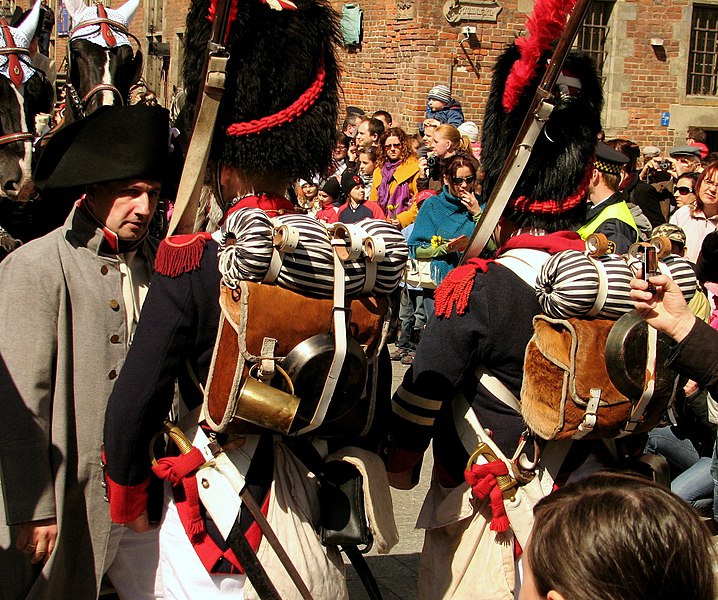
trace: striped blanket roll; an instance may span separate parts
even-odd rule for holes
[[[333,297],[334,259],[329,230],[323,223],[310,216],[301,214],[287,214],[271,219],[261,209],[243,208],[231,214],[223,225],[224,240],[229,233],[238,240],[234,245],[220,244],[219,266],[225,285],[235,289],[241,280],[262,282],[270,269],[274,247],[274,234],[277,227],[286,226],[299,232],[299,240],[295,248],[281,253],[282,263],[275,283],[293,291],[324,297]],[[377,264],[376,280],[370,292],[376,294],[388,294],[397,288],[401,280],[408,257],[408,249],[405,238],[394,226],[385,221],[368,219],[357,224],[363,236],[383,241],[385,248],[385,258]],[[367,272],[367,259],[363,252],[360,258],[344,262],[346,293],[348,297],[362,294]]]
[[[540,306],[547,315],[556,318],[586,317],[596,303],[599,291],[599,278],[604,276],[607,283],[607,293],[605,301],[598,306],[597,317],[616,319],[634,308],[630,295],[630,284],[635,268],[641,265],[630,265],[618,255],[610,254],[591,259],[581,252],[574,250],[567,250],[553,255],[543,266],[538,276],[535,289]],[[688,260],[675,256],[669,256],[659,263],[662,272],[670,276],[679,286],[688,301],[694,295],[696,287],[695,274]]]

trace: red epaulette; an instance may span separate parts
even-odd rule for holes
[[[435,291],[434,295],[435,305],[435,313],[437,317],[449,318],[454,310],[460,315],[464,314],[468,306],[470,294],[472,290],[477,272],[487,273],[488,264],[495,261],[473,258],[463,265],[455,268],[450,271]]]
[[[206,232],[197,232],[197,233],[178,235],[165,238],[159,246],[155,261],[155,270],[162,275],[170,277],[178,277],[184,273],[193,271],[198,268],[211,235]]]

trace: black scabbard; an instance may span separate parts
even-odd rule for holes
[[[245,571],[248,578],[262,600],[281,600],[281,597],[267,575],[267,574],[250,545],[240,525],[238,517],[226,540],[232,550]]]

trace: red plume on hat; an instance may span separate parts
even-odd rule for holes
[[[507,80],[503,98],[503,107],[508,113],[515,107],[523,90],[528,86],[535,75],[542,56],[560,36],[566,24],[566,20],[574,7],[576,0],[540,0],[534,5],[534,10],[527,20],[526,25],[528,36],[519,37],[515,42],[521,57],[513,65]]]
[[[592,160],[598,133],[601,129],[600,116],[603,101],[602,87],[591,58],[586,53],[572,52],[566,57],[554,96],[555,107],[541,134],[535,142],[531,156],[513,192],[509,206],[519,212],[553,215],[567,211],[584,201],[588,170]],[[482,165],[485,171],[484,192],[489,196],[497,182],[511,145],[517,136],[524,118],[529,112],[535,92],[551,58],[552,48],[564,29],[575,0],[537,0],[534,11],[525,24],[529,35],[517,39],[498,59],[495,66],[482,129]]]

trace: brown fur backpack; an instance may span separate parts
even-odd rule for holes
[[[673,398],[678,375],[664,364],[671,350],[671,339],[649,327],[632,308],[629,293],[629,283],[633,273],[635,256],[621,257],[610,255],[594,257],[573,250],[553,255],[543,266],[537,279],[537,296],[545,312],[534,317],[534,333],[526,349],[521,397],[522,414],[529,428],[540,437],[547,440],[611,438],[650,430],[660,422]],[[689,300],[695,290],[696,282],[690,265],[667,255],[659,265],[661,271],[673,276]],[[590,298],[583,313],[577,312],[577,304],[560,295],[565,290],[583,300]],[[595,290],[585,283],[591,280],[591,273],[580,269],[581,261],[588,263],[596,278]],[[586,318],[608,313],[614,318]],[[639,246],[631,251],[641,253]]]
[[[289,214],[272,220],[261,210],[244,208],[232,213],[222,227],[226,239],[220,244],[219,263],[222,280],[220,295],[221,319],[205,392],[204,416],[213,431],[243,433],[259,427],[288,435],[310,433],[324,437],[367,436],[377,411],[377,395],[388,406],[388,390],[379,393],[379,353],[386,343],[391,316],[390,297],[400,282],[408,256],[407,240],[388,222],[368,219],[352,225],[336,224],[330,228],[308,215]]]

